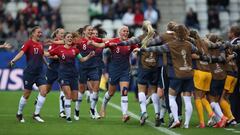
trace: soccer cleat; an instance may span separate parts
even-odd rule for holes
[[[209,120],[207,124],[207,126],[211,127],[217,124],[217,119],[215,114],[213,112],[213,115],[211,115]]]
[[[24,123],[25,121],[22,114],[16,114],[16,117],[19,122]]]
[[[100,117],[103,118],[105,117],[106,111],[102,106],[100,112]]]
[[[164,118],[161,118],[160,121],[160,125],[165,125],[165,123]]]
[[[175,128],[180,127],[181,123],[178,121],[174,121],[170,127],[168,128]]]
[[[95,111],[95,119],[100,119],[101,117],[97,111],[96,109]]]
[[[170,117],[169,120],[168,128],[170,128],[170,127],[173,123],[174,122],[174,118],[172,117]]]
[[[90,117],[93,119],[95,119],[95,110],[90,108]]]
[[[140,118],[140,125],[144,125],[146,120],[148,117],[147,113],[146,112],[142,113],[142,114]]]
[[[223,116],[219,122],[215,125],[212,127],[217,128],[221,128],[225,127],[225,126],[227,122],[227,117]]]
[[[75,109],[74,119],[77,121],[79,120],[79,111]]]
[[[59,113],[59,117],[64,118],[65,120],[66,116],[64,111],[63,111]]]
[[[184,124],[182,128],[187,129],[189,128],[189,125]]]
[[[130,116],[126,114],[124,115],[123,115],[122,120],[125,124],[129,119],[130,121]]]
[[[205,128],[205,124],[203,123],[201,123],[197,126],[195,127],[199,128]]]
[[[156,114],[155,119],[155,126],[158,127],[162,124],[161,123],[159,115],[160,114]]]
[[[226,124],[226,127],[231,126],[236,126],[237,124],[236,120],[234,119],[230,120],[228,120]]]
[[[35,114],[32,116],[34,117],[32,118],[38,122],[43,123],[44,121],[39,114]]]
[[[72,121],[70,117],[66,118],[67,123],[72,123]]]

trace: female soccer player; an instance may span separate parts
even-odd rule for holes
[[[58,78],[58,74],[59,60],[57,56],[57,58],[53,56],[54,57],[49,57],[49,65],[46,73],[47,87],[48,92],[50,91],[53,84]],[[64,110],[64,99],[65,97],[63,92],[61,90],[60,92],[59,101],[59,105],[60,111],[59,116],[62,118],[66,118],[66,116]],[[64,29],[62,28],[58,28],[52,33],[52,37],[54,41],[56,41],[63,40],[64,36]],[[52,50],[63,44],[56,44],[52,43],[49,47],[49,50]]]
[[[130,67],[129,58],[131,51],[137,47],[136,45],[134,46],[112,46],[108,47],[110,50],[111,54],[109,62],[109,85],[108,92],[106,92],[103,101],[100,113],[101,117],[105,117],[106,108],[107,104],[117,89],[117,84],[119,84],[121,93],[121,101],[122,115],[123,113],[122,120],[123,122],[127,122],[130,118],[128,114],[127,115],[128,105],[128,96],[127,96],[129,88],[130,74]],[[119,33],[119,38],[115,38],[108,41],[107,40],[108,45],[110,43],[119,43],[119,42],[127,40],[129,35],[129,30],[127,26],[122,26],[119,30],[118,35]]]
[[[90,96],[90,101],[91,103],[90,108],[90,112],[91,118],[95,119],[96,118],[94,109],[96,105],[98,100],[99,82],[100,77],[99,75],[97,58],[94,56],[87,61],[80,64],[79,65],[79,87],[78,100],[80,101],[82,98],[83,93],[85,92],[87,82],[88,80],[92,87],[92,92]],[[78,44],[77,42],[77,47],[80,51],[82,56],[86,56],[89,52],[94,51],[95,51],[95,47],[87,44],[90,39],[91,41],[92,35],[92,30],[93,30],[92,26],[88,25],[86,25],[83,29],[83,38],[80,38]],[[78,107],[75,107],[75,114],[74,118],[77,119],[79,119],[79,103]]]
[[[74,47],[73,46],[73,41],[72,43],[73,37],[72,39],[72,34],[67,32],[64,36],[64,42],[65,42],[64,46],[60,46],[54,49],[48,51],[51,56],[53,56],[57,55],[60,61],[59,69],[59,82],[63,91],[64,91],[65,97],[66,97],[64,105],[66,114],[66,118],[67,122],[72,122],[71,119],[71,100],[74,101],[76,101],[78,96],[78,74],[75,63],[75,59],[76,57],[82,62],[84,62],[94,56],[94,52],[90,52],[89,54],[84,57],[82,57],[78,49]]]
[[[27,65],[25,69],[24,68],[23,76],[24,88],[23,95],[20,100],[19,102],[18,111],[16,116],[19,121],[23,123],[25,121],[22,114],[25,105],[32,91],[32,87],[35,82],[39,89],[38,102],[35,107],[35,111],[33,117],[33,118],[39,122],[44,122],[44,120],[40,117],[39,112],[40,114],[40,109],[45,100],[45,96],[47,91],[46,86],[46,81],[43,72],[43,53],[44,55],[43,46],[41,42],[40,43],[40,38],[42,35],[41,27],[37,26],[33,27],[30,33],[30,39],[25,42],[20,52],[11,60],[10,65],[11,66],[13,66],[15,62],[19,60],[24,54],[27,56]]]

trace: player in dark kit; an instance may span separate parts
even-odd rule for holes
[[[43,54],[44,54],[42,42],[41,44],[40,39],[41,35],[42,37],[42,32],[40,27],[37,26],[33,28],[32,29],[30,33],[30,39],[25,42],[21,50],[9,64],[11,66],[13,66],[16,61],[18,61],[25,53],[27,60],[27,65],[25,69],[24,68],[23,76],[24,88],[23,95],[20,100],[19,102],[18,111],[16,116],[19,121],[23,123],[25,122],[25,121],[22,114],[24,107],[32,91],[33,83],[34,85],[35,82],[39,89],[38,102],[35,106],[35,111],[33,117],[33,118],[39,122],[44,122],[44,120],[39,115],[42,104],[45,102],[46,88],[46,81],[43,72]]]
[[[76,56],[81,62],[84,62],[94,56],[94,52],[90,52],[89,54],[84,57],[82,57],[78,49],[73,46],[72,40],[73,38],[71,33],[66,33],[64,36],[64,42],[65,42],[64,46],[60,46],[52,50],[49,50],[49,54],[47,54],[53,56],[57,55],[60,61],[59,69],[58,70],[59,82],[63,91],[64,91],[65,97],[66,97],[64,107],[65,107],[66,117],[67,122],[72,122],[71,119],[71,100],[74,101],[76,101],[78,96],[78,72],[75,64],[75,60]]]

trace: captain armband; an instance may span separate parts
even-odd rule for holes
[[[79,53],[77,56],[78,59],[81,59],[82,57],[83,56]]]

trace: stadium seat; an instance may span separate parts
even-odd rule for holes
[[[240,18],[239,12],[231,12],[230,15],[230,21],[233,22],[239,20]]]
[[[207,5],[204,3],[200,3],[198,4],[197,5],[197,11],[200,12],[207,12]]]
[[[195,5],[196,1],[197,0],[185,0],[185,3],[188,4],[193,4],[194,3]]]
[[[198,16],[199,21],[204,20],[208,20],[208,16],[206,12],[200,12],[199,11]]]
[[[91,25],[94,26],[99,25],[97,24],[102,24],[102,21],[98,19],[94,19],[91,21]]]
[[[113,31],[113,21],[108,19],[104,20],[103,19],[102,26],[105,30],[106,29],[112,29]]]
[[[201,20],[200,23],[200,29],[207,29],[207,25],[208,25],[206,20]]]
[[[107,29],[105,28],[106,33],[107,31],[107,36],[105,37],[109,38],[112,38],[114,36],[114,32],[113,29]]]
[[[239,7],[237,3],[236,4],[232,3],[230,3],[229,8],[230,12],[238,12],[239,11]]]
[[[223,11],[219,13],[219,17],[220,21],[225,21],[229,20],[229,13],[227,11]]]
[[[10,13],[15,20],[17,13],[17,6],[16,2],[12,1],[10,2],[6,5],[6,11]]]
[[[122,26],[123,26],[122,20],[118,19],[117,19],[113,21],[113,29],[117,30],[118,29]]]

